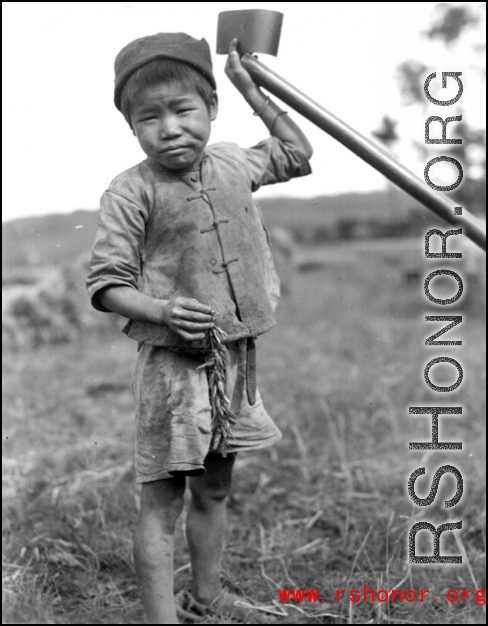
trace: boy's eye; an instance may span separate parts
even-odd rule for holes
[[[138,123],[142,123],[154,120],[156,119],[156,116],[155,115],[151,115],[147,114],[149,115],[142,115],[138,117],[136,117],[136,122]]]

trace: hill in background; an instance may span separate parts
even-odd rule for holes
[[[2,265],[4,269],[12,269],[17,267],[53,265],[57,265],[72,261],[91,248],[97,227],[98,217],[98,210],[78,210],[69,214],[52,214],[43,216],[18,219],[3,224],[2,233]]]
[[[265,221],[268,227],[280,226],[286,228],[298,242],[319,243],[327,240],[366,236],[396,236],[414,234],[422,227],[420,216],[428,212],[406,194],[391,187],[388,191],[381,191],[364,194],[353,193],[336,196],[322,196],[314,198],[267,198],[259,201],[265,217]],[[56,265],[71,261],[90,250],[94,240],[98,219],[98,210],[78,210],[69,214],[56,214],[18,219],[3,224],[2,241],[2,261],[4,270],[18,267]]]

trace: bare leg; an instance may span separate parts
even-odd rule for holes
[[[175,608],[173,586],[173,557],[175,524],[183,508],[183,498],[185,487],[185,477],[179,477],[142,484],[141,509],[134,540],[134,561],[138,583],[149,624],[178,624]]]
[[[203,604],[209,605],[220,594],[222,589],[220,579],[221,565],[226,519],[226,504],[225,500],[230,491],[232,470],[235,455],[231,454],[224,458],[220,455],[212,453],[207,456],[205,463],[207,471],[203,476],[189,478],[189,483],[192,496],[186,523],[186,531],[190,552],[192,567],[192,593],[194,598]]]
[[[236,601],[242,602],[244,598],[222,588],[220,579],[221,569],[221,557],[223,552],[226,516],[226,498],[230,491],[232,470],[236,455],[228,455],[227,459],[216,454],[209,454],[205,462],[207,472],[203,476],[190,478],[189,483],[192,496],[186,524],[186,530],[192,565],[192,595],[200,604],[212,605],[212,609],[219,614],[227,614],[240,621],[247,620],[250,616],[253,621],[248,623],[268,623],[276,621],[252,609],[235,605]]]

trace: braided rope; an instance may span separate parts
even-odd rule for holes
[[[211,409],[212,425],[212,436],[210,449],[219,452],[225,457],[227,453],[229,439],[233,437],[231,426],[236,423],[236,418],[230,407],[230,401],[226,394],[226,375],[227,353],[223,341],[228,335],[218,327],[209,329],[209,346],[205,352],[205,363],[196,369],[206,371],[209,387],[209,397]]]

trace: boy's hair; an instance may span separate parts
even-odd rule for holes
[[[163,83],[180,83],[199,94],[210,111],[213,102],[214,90],[210,83],[203,74],[186,63],[166,58],[158,58],[147,63],[130,75],[122,90],[120,98],[120,108],[128,124],[132,129],[131,116],[131,105],[134,97],[138,92],[147,87]]]

